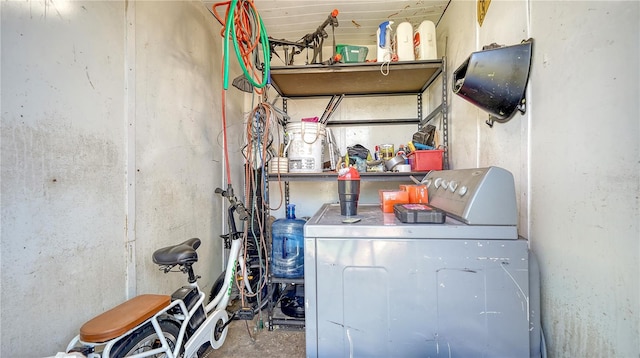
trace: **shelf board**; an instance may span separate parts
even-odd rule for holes
[[[281,283],[294,284],[298,284],[303,285],[304,283],[304,277],[298,278],[285,278],[270,276],[269,279],[271,283]]]
[[[372,63],[356,63],[324,65],[285,66],[271,68],[271,83],[281,96],[290,98],[300,97],[329,96],[339,94],[351,95],[416,94],[422,93],[437,77],[441,73],[443,60],[426,60],[420,61],[392,62],[388,64]]]
[[[331,119],[326,122],[326,126],[369,126],[383,124],[401,125],[404,124],[419,124],[420,120],[417,118],[382,118],[380,119],[363,119],[343,120],[345,119],[335,120]]]
[[[277,181],[279,177],[283,181],[319,181],[324,180],[328,181],[333,180],[337,180],[337,172],[324,172],[320,173],[282,173],[278,175],[277,173],[269,173],[268,177],[270,181]],[[361,181],[411,181],[410,175],[419,180],[421,180],[428,172],[394,172],[376,173],[370,172],[364,173],[360,173]]]

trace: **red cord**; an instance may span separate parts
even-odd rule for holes
[[[227,184],[230,185],[232,184],[231,178],[231,174],[229,162],[228,147],[227,133],[226,114],[226,92],[223,88],[221,97],[222,99],[222,119],[223,141],[223,151],[227,180]]]

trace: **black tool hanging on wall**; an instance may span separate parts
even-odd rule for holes
[[[489,119],[486,123],[492,128],[494,121],[506,122],[515,114],[516,110],[525,113],[526,105],[525,93],[530,71],[533,39],[528,39],[517,45],[505,46],[494,44],[483,47],[482,51],[472,53],[466,61],[453,72],[453,92],[459,96],[489,113]]]

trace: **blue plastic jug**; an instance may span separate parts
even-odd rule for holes
[[[305,221],[295,217],[295,205],[289,204],[286,211],[286,219],[279,219],[273,222],[272,227],[272,262],[271,266],[273,276],[284,278],[299,278],[304,276],[304,234],[303,230]]]

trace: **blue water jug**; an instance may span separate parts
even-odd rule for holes
[[[273,276],[284,278],[300,278],[304,276],[304,237],[303,228],[306,221],[295,218],[295,205],[289,204],[286,211],[286,219],[279,219],[273,222],[272,227],[272,262],[271,266]]]

